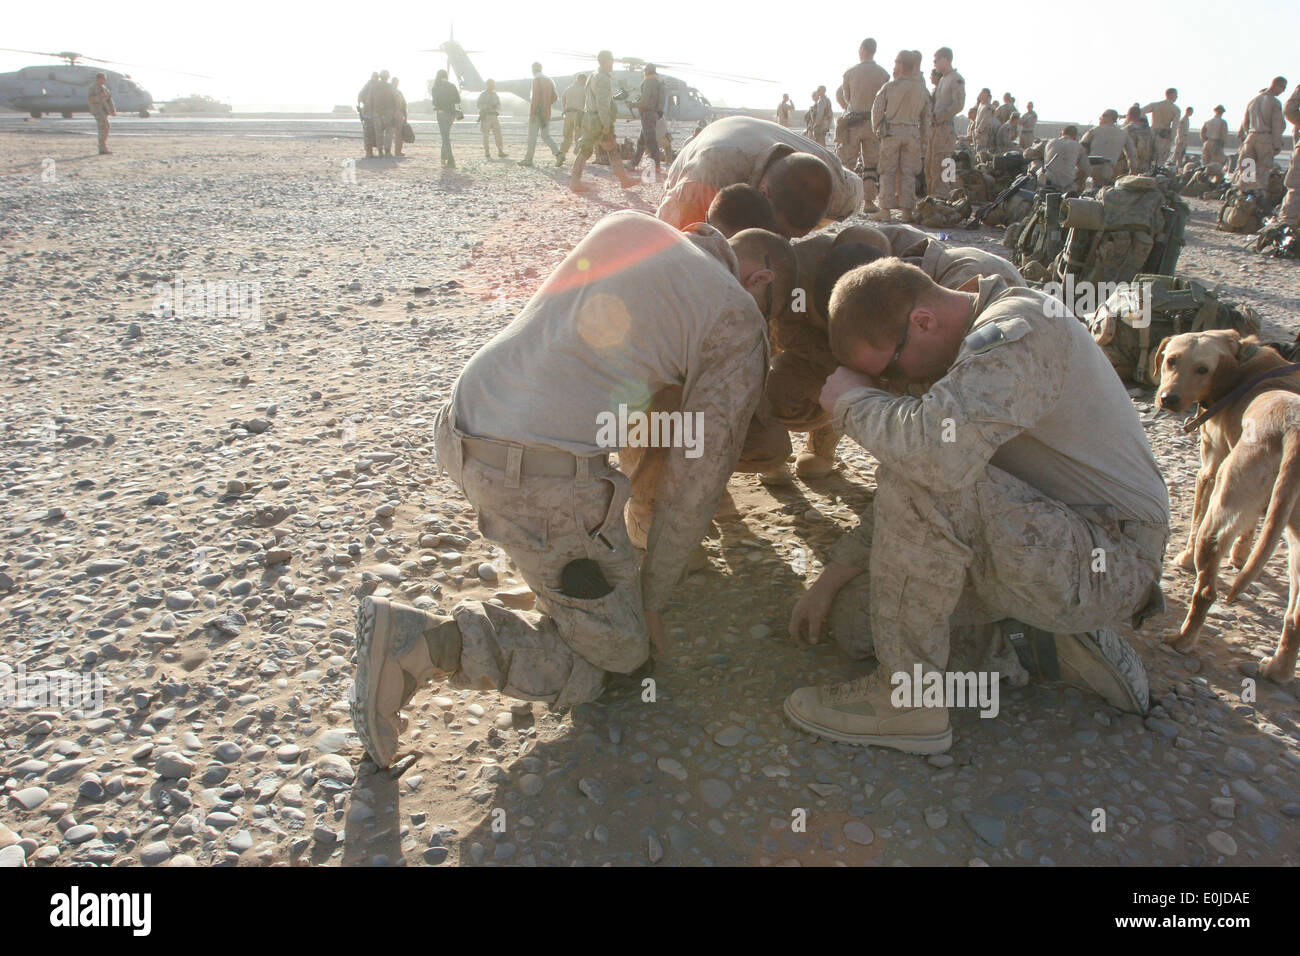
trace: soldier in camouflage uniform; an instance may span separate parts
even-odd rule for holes
[[[881,190],[878,200],[878,210],[869,217],[874,220],[888,221],[892,220],[891,210],[899,210],[902,221],[911,222],[915,207],[916,174],[921,171],[921,147],[928,140],[931,103],[920,69],[921,54],[915,51],[901,51],[896,58],[893,79],[881,88],[872,106],[872,124],[881,140],[880,155]]]
[[[111,153],[107,146],[109,131],[108,117],[116,115],[115,105],[110,91],[106,84],[106,75],[98,72],[87,96],[88,107],[97,124],[99,154],[107,154]]]
[[[586,162],[597,149],[603,151],[609,161],[611,168],[623,188],[631,188],[639,184],[639,180],[629,176],[624,168],[620,150],[615,135],[615,121],[617,114],[617,105],[613,98],[612,70],[613,60],[611,51],[603,50],[598,55],[598,69],[589,79],[586,86],[583,123],[583,138],[577,152],[571,172],[570,190],[583,193],[589,188],[581,183],[581,175]]]
[[[586,96],[587,75],[578,73],[571,84],[566,87],[560,98],[563,125],[561,141],[557,157],[556,166],[563,165],[565,155],[571,147],[578,147],[582,134],[582,126]]]
[[[1226,163],[1226,156],[1224,148],[1228,132],[1227,122],[1222,118],[1225,111],[1225,106],[1217,105],[1213,111],[1215,115],[1204,124],[1201,129],[1202,146],[1201,163],[1205,165],[1217,164],[1221,166]]]
[[[363,126],[363,136],[364,146],[367,158],[373,158],[377,142],[373,117],[371,110],[371,93],[373,86],[379,82],[379,75],[377,71],[372,73],[370,80],[362,87],[357,96],[357,107]]]
[[[877,92],[890,78],[889,73],[873,60],[877,45],[875,39],[867,38],[860,43],[858,63],[844,72],[842,84],[837,93],[844,111],[837,124],[838,157],[846,169],[853,169],[861,162],[864,191],[864,206],[874,210],[874,202],[878,189],[878,161],[879,143],[871,124],[871,109]]]
[[[1242,122],[1237,134],[1241,144],[1239,151],[1235,182],[1246,191],[1267,191],[1275,156],[1282,148],[1285,129],[1285,120],[1278,96],[1286,89],[1287,79],[1279,76],[1248,103]]]
[[[1300,84],[1296,85],[1284,106],[1284,118],[1293,125],[1293,143],[1294,147],[1285,181],[1287,191],[1278,212],[1278,221],[1300,227]]]
[[[1150,103],[1142,108],[1142,113],[1151,117],[1150,122],[1153,139],[1152,165],[1164,165],[1170,161],[1177,127],[1182,113],[1176,103],[1177,92],[1176,88],[1168,88],[1163,100]]]
[[[934,53],[934,65],[941,77],[934,93],[931,109],[930,133],[925,155],[926,185],[928,195],[945,199],[952,190],[952,183],[944,178],[944,161],[952,157],[956,141],[954,119],[963,109],[966,95],[963,76],[952,68],[952,49],[944,46]]]
[[[1120,710],[1146,712],[1148,693],[1142,662],[1112,627],[1164,609],[1159,584],[1168,531],[1169,503],[1163,479],[1124,388],[1082,324],[1038,291],[1010,287],[998,276],[979,277],[971,288],[944,290],[910,264],[885,259],[847,274],[836,285],[830,304],[832,350],[844,365],[830,377],[821,399],[842,431],[879,460],[872,512],[837,545],[824,573],[794,609],[791,635],[813,641],[832,614],[854,619],[857,656],[876,655],[878,671],[847,684],[802,688],[786,699],[786,714],[800,727],[838,741],[929,753],[946,751],[952,739],[946,707],[899,707],[891,699],[891,675],[971,669],[1008,677],[1015,687],[1032,673],[1096,691]],[[925,388],[923,400],[908,392]]]
[[[461,687],[495,689],[514,697],[570,705],[597,699],[610,672],[629,674],[646,662],[652,644],[663,653],[661,615],[688,555],[707,530],[760,397],[767,363],[767,321],[775,303],[787,300],[794,277],[793,253],[783,238],[753,229],[727,240],[703,223],[685,234],[641,212],[621,211],[604,218],[558,267],[516,319],[468,361],[434,426],[439,461],[475,509],[484,538],[504,548],[535,595],[541,614],[463,600],[447,615],[366,597],[359,608],[352,708],[354,725],[374,763],[388,767],[397,753],[401,710],[421,685],[440,671]],[[620,472],[607,462],[620,437],[601,418],[649,408],[653,396],[679,389],[679,411],[698,422],[697,440],[638,450],[661,453],[661,479],[653,490],[669,507],[654,508],[644,561],[639,566],[624,521],[634,448],[620,452]]]

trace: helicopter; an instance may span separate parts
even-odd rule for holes
[[[97,73],[104,73],[118,113],[136,112],[142,118],[147,118],[153,103],[152,96],[127,74],[85,65],[79,65],[78,60],[106,64],[114,62],[86,56],[73,52],[48,53],[2,48],[5,52],[22,53],[65,60],[66,64],[25,67],[12,72],[0,73],[0,106],[29,113],[32,118],[39,119],[45,113],[57,113],[69,120],[75,112],[88,112],[87,95]]]
[[[643,68],[649,62],[664,66],[684,68],[686,72],[732,81],[773,82],[760,78],[734,75],[696,69],[688,64],[659,60],[647,60],[636,57],[622,57],[615,60],[616,68],[611,72],[616,100],[623,102],[631,114],[630,103],[636,99],[644,79]],[[717,116],[728,111],[713,106],[699,90],[678,77],[669,75],[660,70],[659,76],[666,90],[668,99],[665,120],[710,122]],[[466,92],[479,92],[487,85],[470,59],[468,51],[455,41],[454,34],[436,49],[419,52],[441,52],[447,57],[448,70],[455,75],[459,88]],[[495,87],[499,93],[510,93],[527,102],[530,98],[533,79],[529,78],[496,80]],[[577,73],[551,77],[558,96],[573,83]],[[550,51],[551,55],[572,59],[596,60],[592,54],[569,51]]]

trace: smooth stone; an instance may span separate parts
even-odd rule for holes
[[[699,795],[712,809],[720,809],[728,804],[732,797],[732,788],[721,779],[711,778],[701,781],[699,788]]]
[[[68,829],[64,834],[64,838],[69,842],[75,844],[79,844],[84,843],[98,836],[99,832],[98,828],[92,825],[84,824],[79,824]]]
[[[1005,840],[1006,824],[1002,819],[985,814],[969,811],[963,812],[963,818],[968,825],[979,837],[992,846],[1001,846]]]
[[[1224,856],[1234,856],[1238,850],[1237,844],[1233,837],[1223,831],[1215,830],[1206,837],[1206,842],[1215,852]]]
[[[36,809],[49,798],[49,792],[44,787],[33,786],[12,793],[11,798],[26,810],[31,811]]]
[[[874,832],[870,826],[858,820],[852,820],[845,823],[842,829],[846,839],[853,843],[865,846],[871,844],[874,840]]]

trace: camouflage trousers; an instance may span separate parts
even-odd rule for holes
[[[100,109],[91,111],[97,125],[98,143],[98,149],[102,151],[106,150],[110,127],[109,122],[109,116],[106,110]]]
[[[1111,185],[1115,182],[1116,164],[1112,162],[1104,162],[1090,166],[1090,176],[1092,185],[1095,189]]]
[[[1120,624],[1148,606],[1160,579],[1168,529],[1119,521],[1111,507],[1070,508],[1015,477],[990,465],[981,479],[955,492],[940,493],[916,483],[897,470],[881,466],[877,470],[878,486],[871,513],[869,569],[840,591],[831,613],[831,633],[851,657],[876,656],[885,672],[909,671],[919,661],[925,670],[996,670],[1016,685],[1028,679],[1008,641],[993,623],[1010,618],[1051,633],[1081,633]]]
[[[1153,164],[1164,165],[1169,164],[1172,154],[1172,148],[1174,137],[1171,130],[1166,129],[1153,131],[1153,153],[1152,160]]]
[[[880,192],[877,204],[881,210],[899,209],[911,212],[915,206],[916,175],[921,171],[921,144],[919,127],[896,126],[881,142],[879,162],[880,174]]]
[[[1245,191],[1267,191],[1270,173],[1274,164],[1274,153],[1271,139],[1253,132],[1248,134],[1238,153],[1238,164],[1235,183]]]
[[[1294,225],[1300,225],[1300,145],[1297,145],[1291,156],[1290,163],[1285,180],[1287,191],[1278,213],[1279,220]]]
[[[628,477],[599,459],[577,459],[577,474],[571,477],[544,477],[521,474],[516,456],[514,469],[500,470],[464,454],[464,433],[456,429],[450,403],[439,411],[435,425],[435,442],[440,465],[460,487],[476,512],[480,533],[505,551],[536,596],[540,612],[522,612],[475,601],[460,602],[452,611],[462,638],[461,664],[451,679],[456,686],[498,690],[516,698],[546,701],[566,706],[597,699],[603,690],[608,672],[631,673],[649,657],[649,640],[641,594],[639,565],[626,531],[623,512],[629,493]],[[578,559],[594,560],[613,590],[602,598],[577,599],[560,591],[563,567]],[[500,443],[504,449],[524,451],[522,446]]]
[[[830,372],[822,362],[794,351],[782,351],[772,359],[766,387],[767,402],[772,418],[790,432],[808,432],[808,451],[824,458],[833,459],[840,435],[830,423],[830,417],[820,405],[821,391]]]
[[[1226,165],[1226,155],[1224,149],[1224,144],[1222,140],[1205,140],[1203,143],[1201,161],[1202,165],[1218,164],[1221,165]]]
[[[925,181],[928,195],[940,198],[947,198],[954,185],[943,177],[944,161],[952,158],[956,142],[956,135],[950,122],[931,126],[925,160]]]
[[[490,158],[489,136],[494,135],[497,148],[499,154],[504,153],[503,137],[498,115],[486,115],[480,117],[480,124],[484,151]]]
[[[396,113],[391,111],[377,111],[374,120],[376,135],[376,144],[380,149],[382,153],[389,154],[392,150],[394,134],[396,131],[400,136],[400,131],[395,130]]]
[[[568,110],[563,115],[562,136],[559,151],[563,156],[572,147],[576,147],[580,141],[582,132],[583,112],[576,110]]]
[[[854,170],[860,156],[863,170],[864,202],[873,203],[878,193],[879,183],[878,163],[880,143],[869,120],[850,126],[842,115],[837,123],[836,136],[838,158],[847,170]]]
[[[1022,129],[1019,133],[1018,141],[1018,145],[1021,150],[1026,149],[1034,143],[1034,134],[1032,130],[1027,131]]]

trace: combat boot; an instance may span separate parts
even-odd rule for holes
[[[952,734],[946,707],[895,707],[891,700],[891,692],[881,669],[846,683],[799,688],[786,699],[783,710],[791,722],[802,729],[828,739],[856,745],[885,747],[909,753],[933,754],[946,752],[951,746]]]
[[[453,618],[367,596],[358,609],[355,639],[355,675],[350,697],[350,709],[354,727],[367,752],[378,767],[387,768],[396,756],[400,734],[406,723],[399,715],[421,685],[439,671],[450,673],[459,668],[462,638]]]
[[[562,167],[565,161],[565,157],[563,153],[557,152],[555,155],[555,163],[556,167]]]
[[[792,485],[794,480],[787,463],[783,462],[776,467],[759,473],[759,482],[765,486],[774,487]]]
[[[820,427],[809,434],[806,449],[796,456],[795,472],[802,479],[816,479],[825,477],[835,470],[835,450],[840,437],[829,424]]]
[[[1121,711],[1145,715],[1149,707],[1149,690],[1147,676],[1139,654],[1112,628],[1077,634],[1052,634],[1013,620],[1002,621],[1002,626],[1021,662],[1032,676],[1045,681],[1059,681],[1082,690],[1093,692]]]

